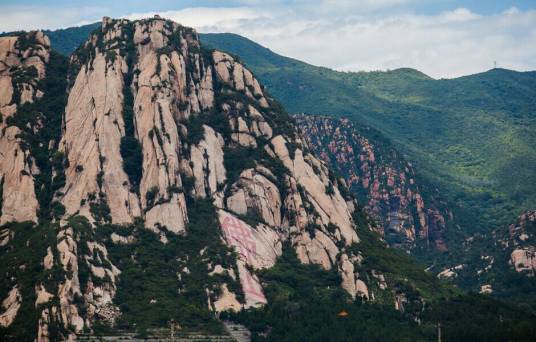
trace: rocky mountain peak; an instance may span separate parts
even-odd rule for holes
[[[19,165],[16,171],[3,171],[3,199],[0,209],[5,226],[0,233],[4,259],[20,261],[6,268],[5,296],[0,323],[5,330],[13,329],[31,312],[39,341],[68,338],[102,325],[113,327],[148,321],[137,316],[148,310],[160,318],[162,311],[151,311],[158,300],[175,313],[169,315],[186,319],[176,303],[181,303],[213,319],[211,313],[263,306],[269,302],[259,274],[274,267],[287,250],[299,265],[310,265],[333,275],[350,298],[374,299],[387,291],[392,305],[401,310],[410,301],[399,283],[386,280],[381,271],[362,265],[366,257],[361,250],[361,233],[367,236],[365,247],[385,248],[382,242],[372,239],[367,219],[348,192],[345,180],[337,177],[323,161],[315,156],[286,113],[238,58],[221,51],[202,48],[195,30],[161,18],[134,20],[104,18],[101,25],[72,55],[68,62],[49,50],[48,39],[40,33],[32,34],[36,43],[19,57],[18,64],[33,63],[38,71],[24,81],[31,87],[33,105],[18,106],[3,93],[2,109],[12,116],[2,125],[15,130],[13,137],[0,140],[2,155],[14,156],[18,161],[6,161],[1,167]],[[3,61],[14,60],[10,51],[22,51],[12,38],[1,38]],[[22,246],[36,251],[30,258],[15,256]],[[2,76],[11,82],[14,70],[4,68]],[[25,192],[11,203],[15,186]],[[22,207],[28,212],[14,215]]]
[[[346,121],[323,118],[297,118],[306,136],[239,58],[226,52],[206,49],[193,29],[158,17],[135,21],[107,18],[68,59],[57,54],[41,31],[0,37],[0,274],[0,339],[50,341],[89,338],[111,332],[127,339],[140,335],[164,339],[170,325],[189,339],[222,337],[204,334],[222,334],[224,317],[247,324],[256,336],[281,336],[288,321],[308,326],[342,324],[352,329],[336,336],[356,337],[361,326],[370,331],[369,321],[397,331],[392,339],[408,336],[397,330],[405,325],[425,340],[435,337],[436,309],[457,304],[449,299],[457,292],[413,262],[406,252],[387,247],[386,242],[410,250],[425,244],[445,251],[443,236],[451,215],[417,179],[412,166],[381,142],[367,137]],[[534,279],[533,213],[526,213],[503,240],[502,258],[487,256],[481,260],[489,265],[478,274],[492,275],[494,260],[511,260],[508,266],[524,279]],[[466,269],[463,265],[445,273],[461,278]],[[481,292],[499,292],[495,283],[488,282]],[[360,196],[360,204],[350,195],[349,187]],[[371,223],[370,216],[379,220],[379,227]],[[335,175],[332,165],[346,178]]]
[[[263,305],[267,301],[256,271],[274,266],[284,244],[292,246],[300,262],[339,271],[344,289],[353,297],[371,295],[356,269],[364,257],[353,247],[359,240],[353,218],[355,203],[348,195],[343,181],[336,178],[326,165],[312,154],[292,124],[292,120],[266,92],[252,73],[235,57],[220,51],[203,49],[194,30],[160,18],[133,21],[104,18],[101,25],[71,57],[66,75],[67,93],[64,109],[44,116],[43,120],[57,120],[61,114],[61,132],[32,145],[28,135],[11,142],[13,150],[26,143],[32,147],[18,157],[21,161],[17,176],[26,172],[26,197],[33,198],[33,206],[24,206],[29,212],[19,216],[12,215],[9,200],[4,200],[1,209],[4,222],[28,219],[56,222],[57,240],[42,251],[44,270],[57,269],[59,282],[35,284],[41,302],[47,304],[40,314],[40,339],[49,336],[48,326],[59,322],[76,334],[100,320],[112,325],[122,312],[114,302],[122,272],[120,264],[115,265],[108,249],[137,243],[139,228],[151,231],[163,246],[195,233],[189,230],[198,215],[199,202],[209,205],[217,230],[210,244],[235,251],[236,257],[224,267],[218,259],[229,255],[212,250],[202,264],[209,278],[224,274],[206,284],[210,309],[218,311]],[[27,82],[32,96],[41,96],[37,88],[40,79],[59,78],[45,73],[49,46],[47,37],[35,32],[36,45],[23,52],[16,44],[16,38],[2,38],[3,65],[27,65],[39,71]],[[49,194],[52,205],[37,202],[29,161],[33,153],[46,154],[40,184],[47,176],[55,186]],[[26,302],[25,296],[17,292],[23,285],[14,276],[9,296],[16,305]],[[4,109],[13,102],[2,95],[2,110],[24,122],[16,108]],[[13,181],[4,174],[4,194],[12,194]],[[2,231],[3,244],[12,243],[13,233]],[[190,256],[183,261],[183,269],[189,269]],[[13,320],[18,311],[10,304]],[[56,297],[60,305],[49,303]],[[208,245],[196,253],[205,253]],[[52,211],[50,218],[41,214]],[[18,165],[13,161],[1,165]],[[4,74],[12,71],[4,66]]]

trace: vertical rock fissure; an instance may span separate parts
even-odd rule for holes
[[[142,149],[139,141],[136,137],[135,119],[134,110],[134,100],[132,91],[135,69],[138,58],[137,52],[132,42],[133,38],[132,25],[129,24],[126,36],[127,46],[125,53],[125,57],[127,69],[123,76],[123,107],[124,135],[121,139],[120,150],[123,161],[123,168],[129,179],[131,191],[139,195],[139,188],[142,175],[142,170],[143,158]]]

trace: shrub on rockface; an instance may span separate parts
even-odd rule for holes
[[[46,77],[38,82],[37,88],[44,92],[43,97],[18,107],[16,114],[7,119],[7,125],[16,126],[22,131],[20,135],[22,149],[29,150],[40,172],[34,175],[36,193],[40,208],[39,215],[41,219],[51,219],[51,206],[55,192],[64,186],[65,179],[64,170],[65,162],[62,153],[57,152],[57,144],[61,137],[62,116],[64,112],[67,98],[65,90],[67,83],[66,77],[68,66],[67,58],[51,50]],[[52,141],[52,148],[48,148]]]
[[[131,234],[136,240],[128,245],[117,245],[108,240],[106,244],[111,262],[122,271],[118,285],[118,291],[114,301],[123,312],[117,323],[117,328],[137,331],[143,333],[152,328],[160,328],[168,325],[170,320],[175,320],[187,331],[203,331],[211,333],[219,333],[223,331],[221,325],[215,318],[213,313],[207,306],[207,289],[217,291],[222,282],[227,283],[230,290],[236,293],[239,298],[243,298],[240,287],[235,280],[225,275],[209,276],[208,264],[219,265],[225,268],[235,268],[235,255],[218,237],[220,232],[215,209],[210,201],[188,199],[189,222],[187,226],[187,234],[182,236],[167,234],[168,243],[163,244],[157,235],[143,227],[143,223],[139,222],[127,229],[118,226],[108,225],[98,229],[106,236],[115,231],[120,235]]]

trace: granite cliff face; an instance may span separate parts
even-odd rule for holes
[[[444,204],[436,198],[436,194],[430,190],[429,186],[422,184],[416,176],[413,167],[393,148],[377,134],[365,128],[359,129],[347,119],[342,119],[305,115],[295,116],[298,125],[315,154],[319,156],[339,174],[344,177],[351,192],[356,195],[370,216],[377,220],[379,231],[391,245],[410,250],[418,245],[442,251],[448,250],[444,238],[447,222],[452,219],[452,214]],[[366,137],[367,134],[373,138]]]
[[[523,273],[529,276],[533,277],[536,269],[536,243],[535,239],[536,229],[536,211],[526,211],[520,215],[518,222],[514,224],[509,225],[508,230],[510,241],[502,244],[504,247],[511,249],[510,258],[510,263],[516,272]]]
[[[294,127],[289,118],[237,58],[222,52],[202,49],[195,30],[158,18],[136,21],[104,19],[101,27],[70,57],[66,75],[48,74],[49,40],[40,32],[0,38],[0,106],[3,118],[0,140],[2,192],[1,221],[6,224],[1,231],[2,259],[18,261],[5,267],[0,324],[9,337],[31,315],[36,318],[35,334],[39,341],[72,338],[77,334],[90,331],[97,325],[113,326],[125,315],[132,314],[122,289],[129,285],[125,279],[138,280],[151,266],[143,258],[165,251],[171,273],[166,283],[177,298],[199,298],[202,306],[216,312],[262,306],[268,302],[257,272],[274,266],[288,245],[302,264],[311,264],[339,273],[340,285],[352,297],[373,300],[383,292],[391,293],[393,307],[402,308],[404,292],[378,271],[361,267],[366,256],[360,250],[359,229],[370,232],[366,220],[356,226],[357,203],[348,193],[346,186],[312,150]],[[390,203],[390,195],[401,203],[392,215],[405,215],[406,202],[419,203],[419,194],[389,182],[393,194],[373,186],[375,202]],[[390,224],[414,243],[416,234],[428,240],[432,216],[421,203],[416,213],[423,216],[423,228],[417,231],[413,220]],[[59,109],[41,113],[37,107],[18,110],[20,105],[43,97],[38,106],[46,106],[48,93],[64,100]],[[375,169],[373,151],[364,151],[372,172],[387,172]],[[38,86],[59,80],[65,83],[41,90]],[[146,302],[147,308],[161,300],[157,293]],[[403,174],[393,168],[393,177],[411,177],[409,169]],[[62,121],[61,130],[49,131],[54,124],[38,124]],[[34,250],[31,256],[17,256],[25,247]],[[359,182],[377,183],[371,175]],[[50,65],[54,71],[63,63],[56,61]],[[39,174],[39,187],[32,176]],[[369,203],[372,212],[380,206]],[[142,273],[132,276],[139,266]],[[33,163],[34,154],[41,164]]]
[[[15,221],[37,221],[38,204],[34,188],[34,179],[33,174],[39,173],[32,158],[29,154],[27,149],[21,148],[20,128],[10,124],[9,120],[17,113],[17,109],[24,104],[31,103],[44,95],[38,83],[46,76],[46,66],[49,61],[50,41],[40,32],[33,32],[14,37],[0,37],[0,177],[0,192],[2,207],[0,219],[0,224]]]

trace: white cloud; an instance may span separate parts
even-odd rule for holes
[[[170,19],[186,26],[197,27],[201,27],[205,29],[212,28],[219,31],[228,29],[232,29],[251,22],[260,18],[265,17],[261,12],[245,7],[223,8],[210,8],[201,7],[197,8],[191,8],[175,11],[136,13],[130,14],[124,17],[131,20],[136,19],[151,17],[158,13],[161,17]]]
[[[81,7],[70,7],[58,8],[50,6],[24,6],[0,5],[0,32],[5,32],[21,30],[52,29],[74,25],[76,23],[93,18],[98,18],[109,11],[105,8],[87,6]],[[96,22],[94,20],[89,22]]]
[[[450,11],[445,12],[440,15],[440,18],[442,22],[460,22],[474,20],[479,18],[480,16],[476,14],[465,8],[457,8],[456,10]]]
[[[371,14],[367,15],[355,14],[350,11],[345,15],[317,16],[294,9],[275,7],[267,11],[265,7],[253,7],[246,13],[236,12],[232,20],[226,18],[229,14],[224,11],[221,15],[211,10],[202,23],[196,19],[188,21],[201,32],[233,32],[243,35],[264,45],[281,54],[299,59],[317,65],[327,66],[339,70],[383,70],[404,67],[414,67],[436,78],[455,77],[484,71],[492,67],[495,60],[498,66],[518,70],[536,70],[536,11],[523,11],[512,9],[495,15],[483,16],[462,8],[433,15],[400,14],[390,15]],[[200,9],[195,16],[205,16]]]
[[[536,70],[536,10],[519,10],[514,7],[494,15],[481,15],[463,7],[432,15],[421,15],[411,12],[406,5],[420,0],[294,0],[290,6],[286,0],[238,0],[240,7],[207,8],[202,7],[162,12],[158,14],[185,25],[195,27],[201,32],[234,32],[245,36],[281,54],[315,64],[342,70],[383,70],[404,67],[414,67],[434,77],[454,77],[484,71],[492,67],[495,60],[498,66],[518,70]],[[115,15],[103,9],[87,7],[81,16],[81,9],[48,10],[44,8],[32,8],[0,6],[0,30],[30,29],[58,27],[99,20],[102,15]],[[131,19],[152,16],[153,12],[128,14],[123,16]]]
[[[366,12],[383,9],[395,7],[413,2],[416,0],[362,0],[358,1],[354,0],[320,0],[318,5],[324,10],[349,10],[347,9],[357,10],[362,12]]]

